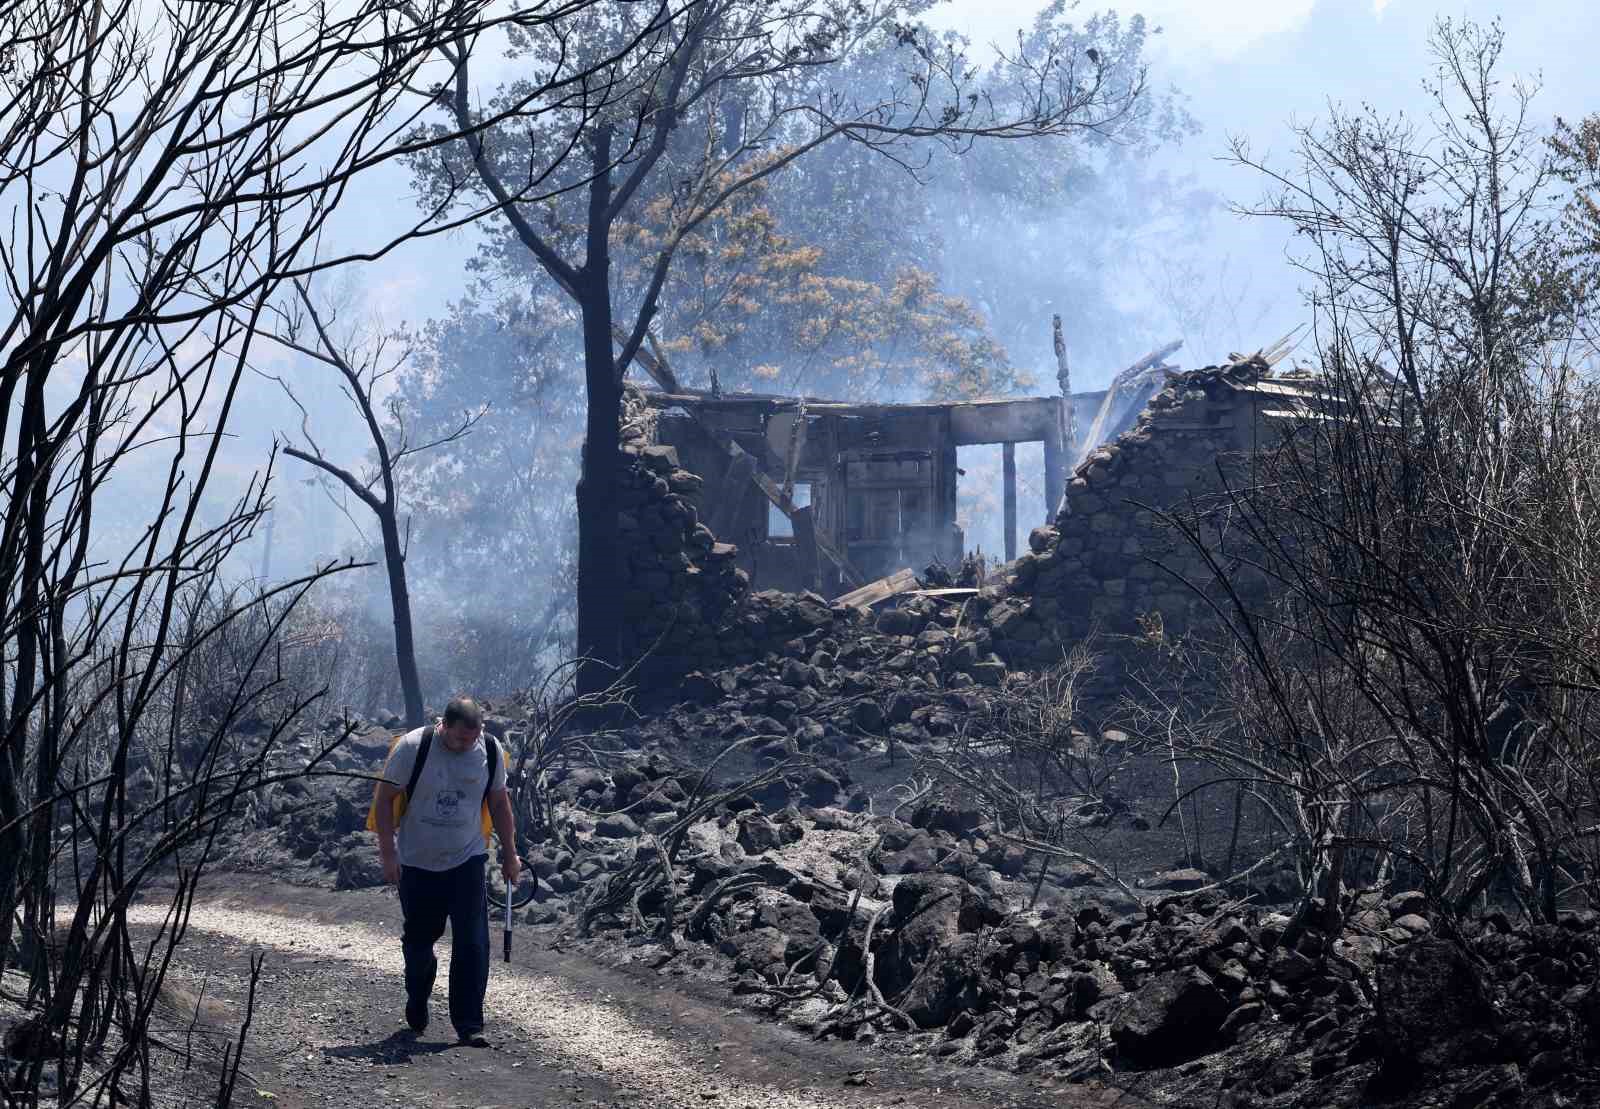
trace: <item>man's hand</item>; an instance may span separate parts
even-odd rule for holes
[[[395,853],[392,851],[380,852],[380,858],[384,880],[387,884],[397,886],[400,879],[400,866]]]
[[[502,874],[509,891],[515,887],[519,878],[521,869],[521,860],[514,851],[503,851]]]

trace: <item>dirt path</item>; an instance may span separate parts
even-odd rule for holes
[[[521,933],[513,964],[494,963],[487,1000],[492,1049],[454,1047],[443,1000],[449,941],[443,942],[433,1027],[418,1039],[402,1028],[398,904],[387,891],[340,893],[251,881],[249,887],[198,899],[173,977],[178,984],[241,1012],[251,951],[267,955],[238,1105],[301,1109],[312,1106],[547,1107],[682,1109],[720,1106],[738,1109],[867,1109],[873,1107],[1056,1109],[1137,1104],[1115,1091],[1033,1082],[920,1058],[906,1059],[852,1044],[818,1042],[735,1009],[711,993],[684,992],[683,983],[646,968],[610,969],[574,952],[550,950]],[[164,902],[154,897],[134,917],[151,923],[165,910]]]

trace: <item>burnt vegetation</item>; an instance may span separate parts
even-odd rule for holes
[[[1004,277],[976,251],[988,222],[933,227],[917,189],[992,199],[1000,220],[1067,205],[1054,157],[1111,178],[1191,124],[1146,81],[1143,24],[1046,8],[1013,50],[981,66],[909,4],[603,3],[359,5],[344,15],[282,0],[156,8],[40,2],[0,11],[0,190],[8,210],[0,430],[0,1003],[7,1025],[0,1095],[6,1105],[233,1102],[254,1013],[197,1049],[167,978],[205,874],[218,868],[358,889],[383,882],[363,816],[389,737],[462,688],[484,691],[509,762],[533,926],[602,954],[624,942],[722,977],[753,1010],[816,1034],[1073,1081],[1124,1082],[1162,1103],[1246,1106],[1580,1104],[1600,1086],[1600,398],[1593,369],[1600,124],[1541,123],[1532,90],[1504,78],[1497,28],[1439,24],[1428,120],[1335,109],[1283,167],[1231,149],[1268,190],[1247,212],[1289,228],[1307,279],[1307,330],[1292,368],[1281,344],[1181,373],[1166,342],[1077,409],[1059,315],[1050,336],[1063,397],[992,408],[1004,447],[1008,544],[1016,543],[1015,441],[1045,442],[1049,517],[1007,563],[966,553],[955,525],[956,421],[1035,382],[1006,355],[1019,325],[941,284],[941,234],[974,248],[973,298],[998,303]],[[425,326],[367,335],[329,305],[325,275],[467,225],[483,229],[472,292]],[[270,575],[280,453],[330,479],[340,513],[380,534],[287,575]],[[388,233],[341,254],[331,227],[353,191],[397,168],[411,174],[419,207]],[[239,472],[227,446],[264,380],[296,409],[270,453]],[[947,558],[868,581],[851,558],[902,559],[915,531]],[[886,442],[900,388],[915,390],[924,451]],[[338,384],[342,415],[313,411],[297,358]],[[805,438],[838,432],[834,485],[808,472]],[[473,68],[508,46],[516,75],[485,96]],[[755,553],[803,577],[804,591],[769,589]],[[129,923],[139,902],[167,904],[159,925]],[[747,539],[710,525],[767,518]]]

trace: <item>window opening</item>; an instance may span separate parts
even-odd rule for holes
[[[795,536],[792,522],[777,505],[768,501],[767,535],[771,539],[791,539]],[[797,481],[794,485],[791,499],[796,508],[803,508],[811,505],[811,483]]]

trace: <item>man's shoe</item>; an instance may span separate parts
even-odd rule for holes
[[[406,1006],[405,1013],[406,1023],[413,1033],[420,1035],[425,1031],[429,1023],[429,1013],[426,1001],[417,1006],[413,1006],[409,1001]]]
[[[460,1033],[458,1043],[462,1046],[478,1048],[486,1048],[490,1046],[490,1042],[480,1029],[467,1032]]]

